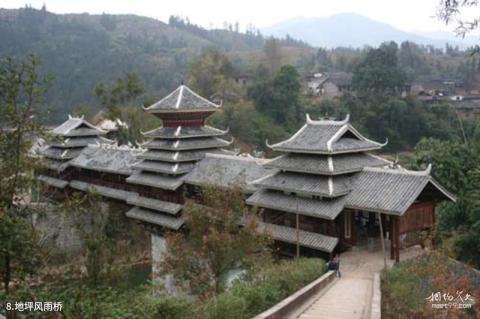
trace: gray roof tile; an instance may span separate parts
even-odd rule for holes
[[[256,188],[248,183],[252,181],[275,171],[267,169],[262,166],[265,160],[253,158],[234,156],[207,154],[205,158],[196,164],[195,168],[185,177],[185,183],[196,185],[213,185],[221,187],[230,187],[238,185],[243,188],[248,192],[254,192]]]
[[[340,197],[333,199],[320,199],[306,198],[293,195],[287,195],[281,192],[265,190],[259,190],[247,199],[247,204],[257,207],[266,208],[292,213],[296,213],[298,207],[298,214],[315,217],[332,220],[336,218],[344,208],[345,197]]]
[[[208,126],[203,126],[193,127],[179,126],[177,127],[161,127],[148,132],[142,133],[146,137],[156,138],[171,139],[179,139],[186,138],[201,137],[220,136],[225,135],[228,131],[224,131]]]
[[[69,160],[58,160],[46,158],[43,158],[42,160],[42,164],[47,168],[54,171],[61,172],[68,168],[69,164]]]
[[[63,160],[68,160],[73,158],[79,155],[82,149],[80,148],[67,149],[61,148],[52,147],[48,147],[40,152],[41,155],[45,157],[50,159]]]
[[[288,171],[326,175],[334,175],[343,174],[361,171],[364,167],[377,166],[384,166],[390,164],[391,162],[376,156],[366,153],[340,154],[332,156],[312,154],[300,154],[290,153],[292,154],[283,155],[271,160],[264,165],[267,167],[272,167]],[[331,166],[329,163],[331,160]]]
[[[350,208],[391,214],[402,215],[415,201],[429,183],[442,197],[453,200],[456,199],[445,190],[427,173],[385,168],[369,168],[358,174],[354,182],[352,190],[350,194],[346,196],[346,206]]]
[[[191,89],[184,85],[182,85],[165,97],[152,105],[146,108],[147,111],[154,113],[170,112],[193,111],[212,111],[218,109],[220,106],[209,101],[191,90]]]
[[[301,193],[309,195],[316,195],[326,197],[336,197],[347,194],[351,188],[351,176],[341,176],[329,177],[327,176],[287,172],[280,172],[276,174],[268,175],[252,183],[259,188],[278,190],[288,192],[292,192]]]
[[[131,197],[127,198],[127,202],[128,204],[137,206],[166,213],[173,215],[177,214],[181,210],[183,206],[180,204],[169,202],[164,201],[160,200],[136,195]]]
[[[134,207],[126,213],[126,216],[130,218],[135,219],[155,225],[165,227],[170,229],[177,230],[184,224],[184,220],[180,217],[168,216],[157,212],[151,211],[147,209],[143,209],[138,207]]]
[[[88,145],[93,145],[99,143],[107,144],[111,144],[115,142],[114,141],[101,137],[93,136],[95,137],[78,137],[66,138],[62,140],[56,141],[50,141],[49,145],[60,148],[69,148],[84,147]]]
[[[117,174],[130,175],[135,171],[130,167],[137,161],[136,156],[142,152],[136,149],[131,149],[127,147],[119,147],[104,145],[91,145],[86,147],[79,153],[77,157],[70,161],[69,165],[80,168],[111,173]]]
[[[187,150],[193,150],[223,147],[229,146],[233,142],[229,142],[219,138],[213,137],[208,137],[206,138],[185,139],[173,140],[163,140],[155,139],[146,143],[142,144],[143,148],[151,149],[166,150],[174,151]]]
[[[339,242],[338,238],[325,235],[317,233],[300,230],[298,236],[299,241],[298,241],[301,246],[323,251],[329,253],[333,251]],[[297,244],[297,233],[295,228],[261,222],[257,222],[257,229],[261,232],[269,234],[275,240],[293,244]]]
[[[180,176],[170,176],[162,175],[154,173],[140,172],[136,172],[126,179],[128,183],[143,185],[169,190],[175,190],[183,184],[184,175]]]
[[[138,156],[139,159],[156,160],[175,163],[180,162],[188,162],[200,160],[204,158],[206,153],[222,154],[227,155],[228,151],[220,149],[214,148],[209,149],[198,150],[188,151],[177,151],[155,150],[149,150],[142,154]]]
[[[63,179],[54,178],[49,176],[39,175],[38,177],[38,181],[39,180],[47,184],[47,185],[62,189],[66,187],[68,185],[68,181],[62,180]]]
[[[107,187],[98,185],[77,180],[72,180],[69,184],[70,187],[82,191],[96,193],[102,196],[111,198],[124,201],[129,197],[134,196],[138,193]]]
[[[147,160],[143,160],[133,165],[134,168],[145,171],[152,172],[162,173],[176,175],[187,173],[193,169],[194,165],[193,163],[166,163],[155,161]]]
[[[77,136],[94,135],[98,135],[105,134],[106,132],[97,128],[93,125],[86,121],[82,118],[69,117],[69,119],[51,131],[51,135],[62,136]]]
[[[337,121],[325,120],[313,121],[307,114],[307,123],[289,139],[270,146],[273,150],[278,151],[302,153],[332,154],[365,151],[378,149],[382,147],[382,144],[369,140],[363,136],[348,123],[348,117],[343,121]]]

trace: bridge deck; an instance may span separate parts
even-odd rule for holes
[[[310,305],[305,308],[301,314],[295,317],[301,319],[321,319],[325,318],[346,319],[362,319],[370,317],[370,310],[372,298],[372,290],[374,274],[381,271],[383,267],[383,256],[380,251],[373,252],[363,251],[353,251],[344,253],[340,257],[340,269],[343,276],[331,284],[326,290],[320,292],[318,296],[312,298]],[[416,246],[402,250],[401,257],[404,260],[419,255],[423,250]],[[392,266],[394,261],[387,259],[387,265]]]

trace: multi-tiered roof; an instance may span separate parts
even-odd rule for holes
[[[334,220],[345,207],[346,195],[351,192],[355,173],[362,171],[364,167],[387,166],[390,162],[367,152],[379,149],[385,145],[370,140],[361,135],[349,122],[349,117],[342,121],[325,120],[313,121],[307,114],[307,122],[300,130],[289,139],[273,145],[268,145],[272,150],[286,153],[268,162],[265,166],[280,169],[275,173],[264,177],[252,183],[260,189],[247,199],[248,204],[260,207],[330,220]],[[339,239],[319,234],[304,234],[307,238],[316,237],[317,249],[331,252]],[[288,237],[288,227],[267,227],[271,230],[275,230],[272,235],[280,239]],[[308,247],[312,244],[305,243]]]
[[[112,141],[102,137],[106,132],[85,121],[83,117],[75,117],[69,116],[68,120],[51,131],[50,132],[54,139],[48,144],[46,148],[42,149],[41,154],[45,159],[45,165],[50,169],[57,171],[62,171],[66,168],[68,161],[79,155],[83,148],[90,144],[107,143],[114,143]]]
[[[133,166],[137,171],[126,180],[130,183],[143,185],[169,191],[176,191],[183,183],[185,175],[193,169],[196,162],[204,158],[206,153],[222,153],[221,148],[228,146],[233,143],[219,138],[228,132],[205,125],[206,118],[221,107],[211,102],[195,93],[185,85],[181,85],[169,95],[144,110],[155,115],[162,120],[163,126],[142,134],[150,140],[141,146],[148,150],[137,157],[140,161]],[[129,202],[136,207],[127,213],[128,216],[169,228],[178,229],[184,222],[177,216],[181,209],[180,204],[151,199],[140,196]]]

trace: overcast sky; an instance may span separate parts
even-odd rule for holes
[[[284,20],[300,16],[311,17],[323,17],[345,12],[361,14],[373,19],[390,24],[400,29],[408,31],[426,31],[449,30],[443,23],[433,17],[440,0],[286,0],[240,0],[234,1],[220,0],[82,0],[0,0],[0,8],[15,8],[22,7],[27,3],[38,9],[45,3],[48,11],[59,13],[103,13],[101,12],[116,14],[130,13],[157,18],[163,21],[167,21],[170,15],[179,15],[188,17],[193,22],[208,28],[212,26],[219,27],[226,21],[233,23],[238,21],[243,28],[250,23],[260,28],[268,26]]]

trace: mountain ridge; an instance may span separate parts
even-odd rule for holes
[[[401,30],[387,23],[377,21],[362,15],[354,13],[341,13],[325,17],[295,17],[261,29],[263,34],[272,36],[281,37],[288,35],[292,37],[306,42],[313,46],[330,48],[339,47],[350,47],[377,46],[386,41],[394,41],[398,43],[408,41],[426,45],[428,44],[443,48],[447,42],[462,47],[470,46],[475,44],[473,39],[469,37],[465,40],[457,39],[457,42],[451,38],[443,39],[439,37],[428,36],[427,32],[423,33],[419,32],[409,32]]]

